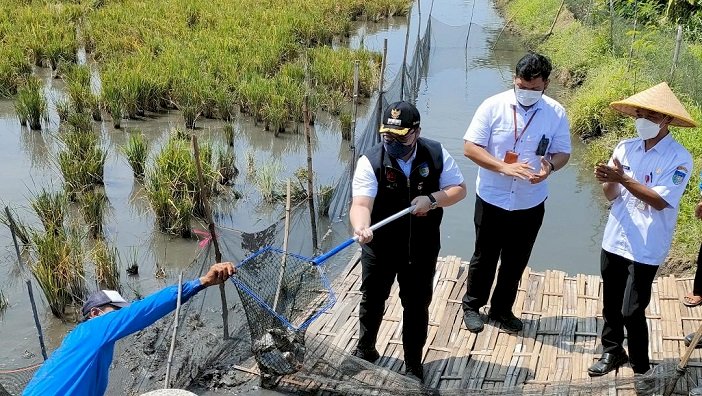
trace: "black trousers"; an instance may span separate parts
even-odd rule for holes
[[[702,268],[700,268],[702,265],[702,244],[701,244],[697,259],[697,265],[693,285],[693,294],[698,296],[702,296]]]
[[[650,367],[648,352],[648,329],[645,314],[645,310],[650,301],[652,285],[659,266],[638,263],[615,254],[602,250],[601,255],[601,271],[603,282],[603,314],[604,324],[602,334],[603,353],[617,353],[623,351],[624,327],[627,332],[629,357],[632,368],[635,373],[645,373]]]
[[[463,309],[477,310],[486,304],[496,275],[497,274],[497,283],[491,301],[491,312],[510,312],[515,301],[519,281],[527,264],[544,216],[545,208],[544,202],[530,209],[509,211],[490,204],[476,196],[474,220],[476,237],[474,253],[470,261],[466,290],[462,303]],[[498,274],[497,271],[498,259],[501,263]]]
[[[359,309],[359,320],[360,326],[358,347],[368,349],[374,348],[383,316],[386,301],[389,295],[396,276],[399,284],[399,294],[403,308],[403,329],[402,338],[406,365],[421,365],[422,351],[427,338],[429,314],[428,309],[432,299],[433,279],[439,250],[429,248],[418,257],[407,258],[407,253],[399,254],[374,252],[364,247],[362,255],[362,277],[361,290],[363,294]]]

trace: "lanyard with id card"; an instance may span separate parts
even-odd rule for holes
[[[517,143],[522,137],[526,131],[533,119],[538,109],[534,111],[528,120],[520,134],[517,133],[517,121],[516,106],[513,106],[514,126],[514,142],[513,149],[506,151],[503,161],[508,164],[517,163],[519,155],[516,151],[516,147]]]

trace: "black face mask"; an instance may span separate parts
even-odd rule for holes
[[[392,157],[396,159],[401,159],[408,155],[414,149],[414,145],[405,145],[398,141],[393,140],[389,142],[384,142],[384,147],[388,154]]]

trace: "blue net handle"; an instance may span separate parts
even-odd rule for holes
[[[354,236],[354,237],[347,240],[335,247],[329,251],[311,260],[315,265],[320,265],[328,259],[352,244],[358,240],[358,236]],[[411,212],[415,209],[416,205],[413,205],[405,209],[392,215],[385,219],[371,226],[369,230],[373,231]]]

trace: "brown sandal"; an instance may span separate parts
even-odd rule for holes
[[[694,307],[702,304],[702,296],[698,296],[693,294],[694,293],[688,293],[683,299],[682,303],[686,306],[690,307]]]

